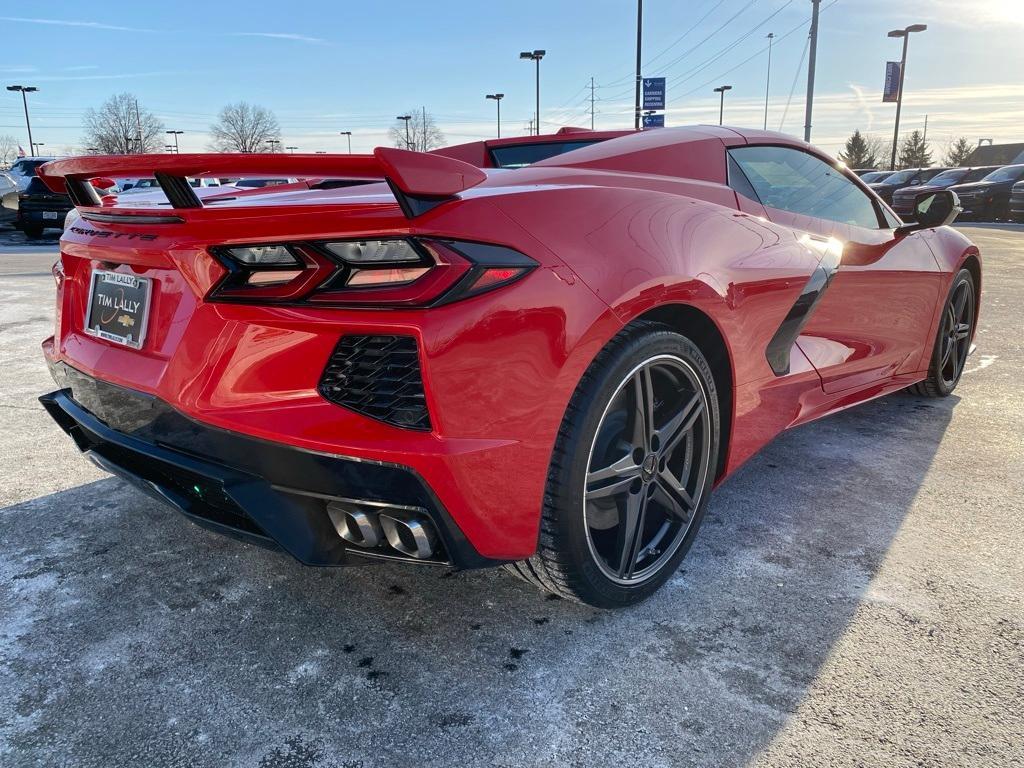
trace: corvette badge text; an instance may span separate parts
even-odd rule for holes
[[[75,234],[101,238],[132,240],[153,241],[159,237],[155,234],[143,233],[120,233],[96,230],[72,226],[70,229]]]

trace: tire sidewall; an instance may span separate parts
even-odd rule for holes
[[[953,296],[957,288],[961,283],[966,281],[970,286],[972,300],[975,317],[971,321],[971,327],[972,337],[975,330],[977,311],[977,296],[973,278],[968,270],[961,268],[952,280],[945,300],[942,305],[932,356],[931,367],[934,372],[933,377],[933,383],[942,396],[947,396],[954,391],[963,375],[963,368],[952,383],[948,384],[944,381],[941,368],[942,360],[942,349],[944,318]]]

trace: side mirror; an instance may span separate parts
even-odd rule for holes
[[[896,232],[900,234],[908,234],[913,232],[947,225],[951,224],[962,211],[959,200],[955,192],[947,189],[918,194],[915,199],[914,210],[915,222],[898,228]]]

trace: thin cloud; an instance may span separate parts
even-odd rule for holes
[[[235,33],[229,33],[233,36],[257,37],[286,40],[313,44],[325,44],[327,41],[323,39],[294,33],[253,32],[237,32]]]
[[[64,26],[104,30],[138,32],[153,32],[156,30],[107,24],[93,21],[69,20],[26,17],[0,17],[0,21],[6,21],[18,23],[25,23],[58,26]]]
[[[78,71],[85,71],[98,69],[100,67],[94,64],[92,65],[84,65],[65,67],[64,66],[63,71],[73,72]]]
[[[148,77],[172,75],[177,75],[184,74],[180,71],[149,71],[151,72],[131,73],[103,74],[81,75],[60,75],[38,76],[34,77],[33,80],[43,82],[70,81],[88,81],[111,80],[130,79],[142,77]]]

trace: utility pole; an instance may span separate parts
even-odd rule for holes
[[[768,50],[768,57],[766,83],[765,107],[764,116],[764,130],[767,130],[767,123],[769,102],[769,98],[771,67],[772,45],[773,42],[774,33],[768,33],[767,38],[769,43]]]
[[[641,70],[642,64],[641,60],[642,44],[642,0],[637,0],[637,28],[636,51],[636,62],[635,103],[635,112],[634,129],[639,131],[641,123],[641,100],[642,78]]]
[[[908,45],[909,37],[911,33],[927,30],[927,25],[921,24],[914,24],[903,29],[890,31],[887,36],[894,38],[903,38],[899,84],[897,96],[897,103],[891,159],[890,170],[895,170],[899,134],[899,130]]]
[[[818,35],[819,13],[821,0],[811,0],[813,6],[810,33],[810,48],[808,70],[808,76],[804,133],[804,142],[810,142],[812,121],[812,116],[816,62],[816,54]]]
[[[426,119],[425,106],[421,106],[422,116],[421,130],[422,146],[422,151],[427,152],[427,124]]]
[[[595,88],[594,79],[592,76],[590,85],[591,95],[590,99],[591,105],[590,114],[591,112],[591,117],[590,126],[591,130],[594,130],[595,120]]]
[[[144,151],[140,116],[137,97],[134,101],[135,114],[136,118],[137,138],[137,150],[140,154]]]
[[[23,100],[23,104],[25,117],[30,149],[30,153],[34,155],[33,142],[27,102],[27,93],[37,91],[39,88],[32,86],[12,85],[7,87],[7,91],[21,92]]]
[[[922,144],[925,145],[927,140],[928,120],[929,115],[925,114],[923,133]]]

